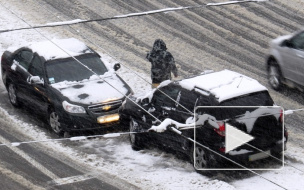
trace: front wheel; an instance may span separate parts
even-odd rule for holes
[[[14,107],[19,107],[20,105],[17,95],[17,90],[14,84],[12,83],[10,83],[8,87],[8,91],[9,99],[11,103]]]
[[[144,147],[144,146],[141,140],[140,139],[139,134],[137,134],[139,126],[137,122],[132,118],[131,117],[129,127],[130,135],[129,133],[130,141],[132,149],[138,151],[143,149]]]
[[[274,90],[279,90],[281,88],[282,84],[282,77],[279,66],[277,65],[276,61],[272,61],[270,65],[269,64],[268,73],[268,79],[271,86]]]
[[[60,122],[60,118],[58,114],[53,110],[52,109],[49,113],[49,124],[53,132],[54,131],[57,135],[62,136],[62,135],[64,131],[62,130],[62,126]]]

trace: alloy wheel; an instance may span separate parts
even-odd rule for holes
[[[199,169],[204,168],[207,166],[207,157],[206,153],[204,149],[200,147],[195,147],[195,151],[193,152],[194,156],[194,161],[193,159],[195,167],[195,168]]]
[[[57,134],[61,133],[62,132],[61,125],[59,121],[59,117],[56,112],[51,112],[49,119],[50,125],[53,131]]]
[[[136,142],[136,137],[134,133],[131,132],[134,132],[136,129],[135,125],[136,125],[134,120],[132,119],[131,118],[130,125],[130,135],[129,133],[130,137],[131,144],[135,144]]]
[[[18,104],[16,92],[16,88],[15,88],[14,84],[9,84],[8,92],[10,101],[12,104],[12,105],[17,106]]]
[[[275,89],[278,89],[279,88],[281,83],[280,82],[280,77],[279,68],[277,66],[273,65],[272,64],[269,68],[269,82],[271,86]]]

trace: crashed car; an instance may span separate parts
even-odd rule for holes
[[[281,36],[275,39],[270,42],[269,54],[266,61],[268,76],[270,84],[273,89],[278,90],[285,84],[291,87],[295,87],[303,91],[304,89],[304,66],[303,68],[304,60],[304,31],[302,30],[290,35]]]
[[[178,81],[165,81],[156,89],[144,96],[126,99],[120,111],[124,122],[128,122],[130,127],[130,139],[131,145],[134,150],[140,150],[151,145],[171,150],[177,154],[182,154],[187,156],[195,166],[195,168],[199,169],[219,167],[230,161],[225,158],[231,159],[238,163],[247,163],[274,155],[282,155],[281,152],[285,149],[288,136],[287,130],[283,127],[283,113],[280,107],[272,107],[275,105],[266,88],[255,80],[238,73],[228,70],[204,74],[190,78]],[[225,128],[227,123],[236,128],[244,133],[254,137],[254,139],[237,147],[230,151],[226,152],[225,137]]]
[[[32,108],[35,112],[46,116],[51,128],[56,134],[68,136],[72,131],[100,130],[105,132],[108,128],[118,128],[120,119],[118,110],[125,98],[133,92],[130,88],[114,71],[120,68],[119,63],[115,64],[113,69],[108,70],[98,53],[93,50],[77,39],[71,38],[67,39],[59,39],[48,41],[33,43],[20,48],[12,48],[4,52],[1,59],[1,69],[3,82],[8,92],[9,100],[13,106],[18,107],[21,105]]]

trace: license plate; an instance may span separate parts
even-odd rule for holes
[[[267,151],[263,152],[262,152],[255,154],[249,156],[249,161],[253,161],[269,157],[270,155],[270,150]]]

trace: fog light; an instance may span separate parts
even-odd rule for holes
[[[103,124],[112,122],[120,120],[118,119],[120,118],[118,113],[115,114],[103,116],[98,117],[97,119],[97,123]]]

